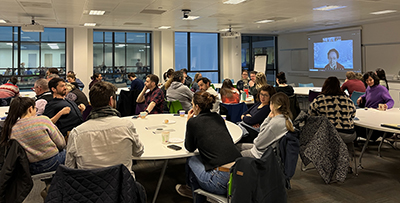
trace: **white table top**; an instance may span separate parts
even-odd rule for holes
[[[393,129],[391,128],[383,127],[379,126],[383,123],[388,124],[400,124],[400,110],[397,108],[393,108],[386,111],[380,111],[375,109],[369,108],[367,109],[369,110],[361,109],[357,109],[355,122],[355,125],[363,127],[374,130],[378,130],[386,132],[395,133],[400,133],[400,130]]]
[[[172,129],[176,131],[170,132],[170,138],[179,138],[183,141],[185,137],[187,117],[187,114],[185,117],[173,116],[173,114],[153,114],[148,116],[144,119],[139,118],[133,119],[130,117],[125,117],[126,119],[130,119],[134,124],[138,134],[141,141],[144,145],[144,154],[140,157],[133,157],[133,159],[140,160],[152,160],[167,159],[182,158],[192,156],[195,154],[187,151],[184,146],[184,142],[176,143],[171,143],[182,147],[182,149],[177,151],[167,148],[167,144],[162,144],[162,138],[160,133],[154,134],[155,129],[148,130],[144,127],[158,126],[163,125],[164,130]],[[235,143],[240,140],[242,133],[242,129],[233,123],[226,121],[227,127]],[[170,123],[174,121],[177,123],[169,124],[163,124],[165,119],[168,119]]]
[[[5,112],[8,112],[9,108],[9,106],[1,106],[0,109],[0,117],[5,117],[6,116]]]
[[[222,87],[222,83],[212,83],[216,89],[220,89]],[[236,85],[236,83],[233,83],[233,85]]]
[[[33,91],[20,91],[20,96],[23,97],[28,97],[32,98],[36,97],[36,93]]]
[[[322,87],[293,87],[294,90],[294,94],[299,95],[304,95],[308,96],[309,94],[309,90],[312,90],[316,92],[320,92],[322,91]]]

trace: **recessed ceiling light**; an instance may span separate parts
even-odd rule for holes
[[[226,0],[222,2],[225,4],[237,4],[247,1],[245,0]]]
[[[226,32],[230,30],[229,28],[224,28],[226,29],[221,29],[218,31],[222,32]]]
[[[12,46],[14,44],[12,43],[6,43],[6,45],[8,45]]]
[[[1,19],[0,18],[0,23],[7,23],[5,20]]]
[[[58,44],[54,43],[48,43],[47,45],[52,49],[59,49],[59,48]]]
[[[396,10],[382,10],[384,11],[371,12],[370,14],[378,15],[391,13],[396,12],[398,11]]]
[[[105,11],[97,10],[90,10],[89,15],[104,15]]]
[[[254,23],[268,23],[276,21],[274,20],[266,19],[268,20],[263,20],[257,21]]]
[[[186,18],[182,18],[182,20],[195,20],[201,17],[199,16],[189,16]]]
[[[170,29],[172,27],[170,26],[162,26],[158,27],[158,29]]]
[[[324,11],[329,11],[339,9],[347,7],[345,6],[339,6],[331,5],[328,5],[320,7],[316,8],[313,8],[313,10]]]
[[[84,23],[84,26],[96,26],[96,23]]]

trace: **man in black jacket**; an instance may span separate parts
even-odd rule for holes
[[[53,93],[53,100],[49,101],[45,108],[43,115],[48,116],[52,121],[59,129],[61,133],[65,136],[67,136],[67,132],[71,130],[75,127],[83,123],[82,113],[85,109],[85,105],[81,104],[78,106],[73,102],[63,99],[66,93],[66,89],[64,80],[60,78],[54,78],[49,81],[48,85]]]
[[[36,113],[38,116],[43,114],[45,107],[49,101],[53,99],[53,96],[51,91],[49,90],[48,86],[48,82],[46,79],[40,78],[42,79],[39,79],[35,82],[33,90],[36,94],[35,107],[36,105],[37,113]]]

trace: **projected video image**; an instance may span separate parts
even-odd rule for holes
[[[353,70],[353,40],[340,40],[340,37],[332,38],[324,38],[322,42],[314,42],[314,71],[344,71]]]

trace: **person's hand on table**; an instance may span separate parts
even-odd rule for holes
[[[187,120],[188,120],[194,116],[194,110],[192,109],[191,108],[188,112],[188,116]]]

